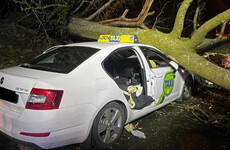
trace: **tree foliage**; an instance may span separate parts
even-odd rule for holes
[[[17,21],[25,26],[32,28],[45,35],[48,37],[59,38],[63,36],[66,32],[65,27],[68,14],[71,8],[71,6],[75,4],[75,0],[51,0],[47,1],[37,0],[10,0],[15,3],[16,7],[16,12],[22,13],[24,13],[19,16],[23,16]]]

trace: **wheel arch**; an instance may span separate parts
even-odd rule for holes
[[[111,102],[116,102],[120,105],[121,105],[124,111],[124,115],[125,119],[124,117],[125,124],[126,123],[128,116],[128,110],[126,106],[122,101],[118,100],[115,100]]]
[[[193,88],[194,84],[194,76],[191,74],[189,74],[185,79],[185,84],[189,84],[188,81],[191,81],[191,83],[190,83]]]
[[[124,125],[127,122],[128,116],[129,115],[127,106],[126,105],[122,100],[114,99],[115,100],[111,100],[106,103],[100,107],[98,107],[97,111],[93,117],[92,121],[90,123],[88,131],[86,138],[81,144],[81,146],[83,146],[85,148],[90,149],[92,145],[92,137],[91,132],[93,125],[93,123],[97,115],[103,107],[104,107],[108,104],[114,102],[118,103],[122,108],[124,112]]]
[[[129,116],[129,112],[128,107],[129,109],[128,102],[126,105],[124,101],[118,99],[114,99],[112,100],[111,100],[106,103],[100,107],[99,108],[95,116],[99,113],[100,110],[108,104],[114,102],[115,102],[122,106],[124,112],[124,116],[125,118],[124,119],[125,123],[126,123]],[[92,124],[91,125],[92,127]]]

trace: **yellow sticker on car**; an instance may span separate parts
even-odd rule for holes
[[[99,39],[98,37],[98,42],[107,43],[137,43],[138,41],[136,35],[100,35]]]

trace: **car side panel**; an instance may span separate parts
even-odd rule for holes
[[[62,115],[60,112],[60,120],[62,128],[67,128],[80,125],[79,122],[84,123],[85,127],[83,142],[86,139],[90,131],[95,117],[102,107],[108,103],[112,101],[119,101],[125,105],[129,109],[130,109],[127,101],[122,93],[116,84],[109,76],[104,70],[101,65],[102,61],[105,56],[100,54],[94,56],[87,61],[82,64],[72,72],[65,76],[56,79],[42,80],[35,85],[36,88],[45,88],[49,84],[55,87],[60,87],[58,88],[64,90],[63,98],[60,105],[60,110],[63,110]],[[81,110],[75,109],[75,107],[83,103],[86,107],[87,105],[92,106],[96,109],[91,109],[91,107],[87,108],[87,107]],[[77,142],[82,142],[81,140]]]

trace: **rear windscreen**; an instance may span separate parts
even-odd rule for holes
[[[21,67],[23,67],[40,70],[55,72],[62,73],[68,73],[78,66],[87,59],[99,50],[99,49],[87,47],[69,46],[65,46],[67,47],[59,47],[53,50],[39,56],[30,61],[30,62],[22,64]]]

